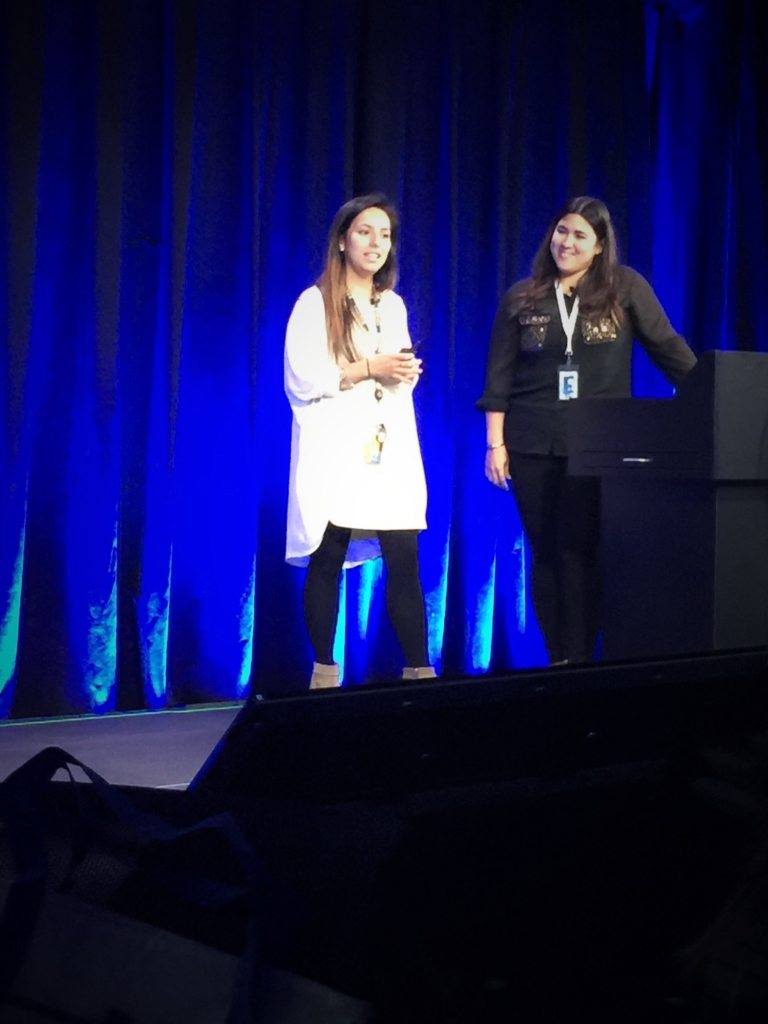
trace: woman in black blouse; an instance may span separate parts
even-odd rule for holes
[[[596,396],[627,397],[631,394],[632,340],[637,339],[667,378],[677,385],[697,361],[692,351],[672,327],[651,286],[639,273],[618,263],[616,238],[607,207],[597,198],[579,197],[570,200],[553,220],[534,258],[531,276],[510,288],[501,300],[492,329],[484,393],[476,405],[486,413],[487,445],[484,474],[491,483],[507,491],[511,485],[531,548],[533,604],[552,664],[592,659],[599,625],[599,480],[567,476],[567,398]]]

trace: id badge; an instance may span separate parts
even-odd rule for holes
[[[379,424],[367,441],[365,445],[365,463],[372,465],[380,465],[383,448],[387,433],[384,424]]]
[[[571,363],[558,367],[558,396],[559,400],[569,400],[578,398],[579,392],[578,365]]]

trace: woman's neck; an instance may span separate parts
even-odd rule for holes
[[[358,304],[369,301],[373,293],[374,289],[373,275],[361,275],[356,273],[349,268],[346,269],[346,286],[347,294],[353,298]]]
[[[577,273],[569,275],[560,275],[558,279],[560,287],[564,294],[570,295],[576,287],[587,271],[581,271]]]

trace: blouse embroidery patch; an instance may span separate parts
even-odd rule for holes
[[[582,320],[582,333],[583,339],[586,344],[598,344],[611,341],[615,341],[618,336],[617,326],[611,318],[602,318],[598,320]]]
[[[526,352],[537,351],[543,349],[547,328],[551,319],[550,314],[542,314],[521,312],[518,318],[521,326],[520,345],[521,350]]]

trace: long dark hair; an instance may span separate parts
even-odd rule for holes
[[[353,315],[348,305],[344,254],[340,247],[346,233],[352,223],[361,212],[372,207],[380,209],[388,215],[391,228],[391,247],[386,261],[374,276],[373,281],[376,292],[392,289],[397,281],[397,261],[396,252],[399,224],[396,208],[383,193],[373,193],[352,198],[344,204],[335,215],[329,231],[324,268],[316,283],[324,298],[329,349],[336,360],[342,355],[352,362],[358,357],[352,338]]]
[[[518,309],[533,308],[546,296],[550,294],[559,272],[551,253],[550,246],[555,229],[560,220],[568,214],[579,214],[591,225],[602,248],[601,252],[595,255],[592,265],[579,282],[578,289],[580,314],[595,319],[609,317],[620,325],[623,316],[618,293],[618,275],[619,259],[617,242],[609,210],[601,200],[588,196],[570,198],[553,219],[533,259],[530,279],[521,291],[517,305]]]

